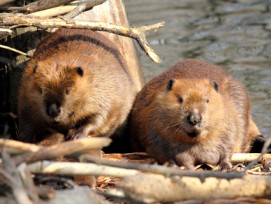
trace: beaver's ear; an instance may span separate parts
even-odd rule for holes
[[[167,85],[167,89],[168,91],[172,90],[173,85],[175,81],[172,79],[168,81]]]
[[[219,91],[219,87],[216,81],[212,80],[211,79],[211,84],[217,92]]]

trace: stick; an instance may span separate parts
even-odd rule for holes
[[[14,2],[16,0],[1,0],[0,2],[0,6],[8,3]]]
[[[69,19],[71,19],[78,15],[82,12],[89,9],[94,7],[95,6],[99,5],[105,2],[107,0],[90,0],[85,3],[80,4],[73,10],[69,13],[62,17]]]
[[[122,168],[129,169],[134,169],[146,172],[165,175],[166,176],[187,176],[200,178],[203,182],[207,177],[210,177],[223,178],[228,180],[236,178],[242,178],[244,174],[241,172],[236,172],[230,173],[232,172],[223,173],[225,172],[205,171],[201,172],[197,171],[185,170],[180,170],[179,168],[167,167],[159,165],[138,164],[134,163],[130,163],[122,161],[113,161],[105,159],[100,159],[100,158],[85,154],[85,155],[80,156],[80,160],[83,161],[90,161],[99,164],[105,165]]]
[[[56,7],[60,5],[68,4],[69,3],[75,0],[44,0],[40,0],[35,2],[30,3],[23,7],[11,7],[7,10],[14,12],[25,12],[29,13],[46,9]]]
[[[14,48],[12,48],[8,46],[2,45],[0,43],[0,48],[1,48],[12,51],[25,56],[30,57],[32,57],[28,55],[28,54],[18,50]]]
[[[110,167],[103,165],[92,164],[88,163],[70,162],[62,162],[44,161],[40,161],[42,162],[38,162],[31,164],[29,164],[28,167],[31,173],[43,174],[47,174],[68,175],[90,175],[99,176],[104,175],[123,178],[121,177],[131,176],[140,173],[140,171],[134,170],[130,170],[114,167]]]
[[[13,158],[15,163],[15,164],[19,164],[23,162],[30,163],[41,160],[58,158],[67,155],[72,154],[78,152],[89,150],[99,150],[106,146],[110,145],[111,139],[109,138],[101,138],[91,137],[89,138],[84,138],[76,140],[69,141],[54,145],[47,147],[42,148],[36,152],[23,154],[24,155],[19,155]]]
[[[0,139],[0,147],[5,148],[5,151],[9,153],[10,154],[15,154],[29,152],[35,152],[39,150],[44,147],[42,147],[37,145],[26,143],[21,142],[9,139]]]
[[[136,200],[137,201],[145,203],[175,202],[187,200],[202,200],[222,198],[254,197],[267,197],[271,195],[271,177],[248,175],[241,179],[236,179],[228,181],[224,179],[211,178],[207,178],[203,184],[198,178],[181,177],[183,178],[171,178],[159,175],[136,174],[138,175],[125,178],[118,183],[118,187],[124,191],[125,195]]]
[[[20,177],[17,170],[15,165],[10,157],[4,152],[2,152],[3,167],[5,170],[6,171],[2,170],[1,175],[2,176],[3,176],[8,180],[14,196],[18,204],[31,204],[33,203],[29,198],[27,194],[26,190],[23,185]]]
[[[70,19],[77,15],[81,12],[85,10],[89,9],[106,1],[104,0],[90,0],[89,2],[82,4],[74,4],[62,6],[51,8],[44,10],[40,10],[36,12],[28,14],[30,15],[28,16],[33,16],[45,18],[57,16],[71,12],[73,12],[73,13],[63,16],[64,20],[65,18]],[[82,6],[83,4],[83,8]]]
[[[96,31],[104,31],[132,38],[136,40],[140,46],[145,52],[154,62],[159,63],[161,62],[161,59],[155,54],[153,49],[149,45],[146,39],[145,32],[151,30],[155,30],[164,26],[164,22],[157,23],[152,25],[134,28],[129,28],[122,26],[115,25],[110,23],[98,22],[74,21],[72,20],[66,21],[60,18],[46,19],[48,18],[40,18],[31,16],[19,15],[3,13],[4,14],[0,14],[0,26],[11,26],[15,25],[20,26],[33,26],[41,28],[57,28],[61,27],[70,28],[77,28],[90,29]]]
[[[232,164],[233,163],[250,162],[255,160],[259,161],[258,159],[261,155],[261,153],[234,153],[231,159]],[[271,154],[266,154],[262,155],[262,158],[266,160],[271,160]]]

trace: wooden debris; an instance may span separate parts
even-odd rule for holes
[[[125,195],[137,201],[149,203],[158,202],[174,202],[186,200],[204,200],[222,198],[231,199],[241,197],[259,197],[263,198],[271,195],[271,177],[247,175],[241,179],[234,179],[229,181],[224,179],[208,178],[203,183],[197,178],[184,177],[180,178],[174,177],[167,177],[159,175],[138,174],[134,176],[124,178],[117,186],[122,189]]]
[[[20,14],[1,13],[0,16],[0,26],[34,26],[40,28],[57,28],[61,27],[70,28],[77,28],[90,29],[96,31],[102,31],[114,33],[118,35],[124,36],[132,38],[136,40],[140,46],[145,52],[154,62],[159,63],[161,62],[161,59],[156,55],[154,51],[150,46],[146,39],[145,33],[146,31],[155,30],[164,26],[164,22],[157,23],[152,25],[134,28],[130,28],[109,23],[99,22],[90,22],[75,20],[66,20],[62,18],[42,18],[31,16],[27,16]]]
[[[109,167],[111,166],[93,164],[89,163],[70,162],[66,162],[44,161],[40,161],[42,162],[38,162],[31,164],[29,164],[28,167],[31,173],[40,174],[44,174],[65,175],[90,175],[99,176],[104,175],[123,178],[124,177],[134,175],[140,173],[140,171],[130,169],[126,169],[114,167]]]
[[[69,141],[54,145],[47,147],[42,148],[36,152],[19,155],[13,158],[15,163],[15,164],[19,164],[23,162],[30,163],[41,160],[58,158],[63,156],[71,154],[88,150],[98,150],[110,144],[111,140],[110,138],[103,138],[91,137],[89,138],[84,138],[76,140]]]

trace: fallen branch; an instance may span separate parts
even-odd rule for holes
[[[28,54],[18,50],[14,48],[12,48],[8,46],[2,45],[0,43],[0,48],[1,48],[12,51],[25,56],[30,57],[32,57],[28,55]]]
[[[250,162],[255,160],[259,161],[260,155],[261,157],[262,158],[266,160],[271,160],[271,154],[265,154],[261,155],[261,153],[234,153],[231,159],[232,164],[233,163]]]
[[[99,150],[106,146],[110,145],[111,139],[109,138],[101,138],[92,137],[88,138],[84,138],[76,140],[69,141],[54,145],[47,147],[42,148],[36,152],[23,154],[24,155],[20,155],[13,157],[15,164],[19,164],[23,162],[27,163],[31,163],[37,161],[48,159],[52,159],[61,157],[67,155],[71,154],[88,150]]]
[[[158,165],[152,164],[154,165],[142,164],[130,163],[122,161],[113,161],[105,159],[102,159],[94,156],[88,155],[83,155],[79,157],[81,161],[90,161],[99,164],[116,167],[128,169],[134,169],[146,172],[165,175],[166,176],[187,176],[200,178],[201,181],[203,181],[208,177],[210,177],[223,178],[228,180],[243,177],[244,173],[240,172],[231,172],[223,173],[225,172],[207,171],[199,172],[201,171],[182,170],[177,167],[177,168]]]
[[[70,19],[75,16],[79,14],[81,12],[87,9],[89,9],[97,5],[101,4],[107,0],[91,0],[86,3],[77,4],[73,4],[51,8],[44,10],[40,10],[36,12],[28,14],[29,16],[33,16],[45,18],[57,16],[65,14],[71,12],[71,13],[64,16],[63,15],[64,20],[65,18]]]
[[[4,152],[2,152],[2,165],[0,169],[0,173],[1,177],[5,177],[4,178],[12,190],[14,197],[18,204],[31,204],[33,203],[28,196],[28,194],[23,184],[16,167],[13,161],[9,156],[9,155]]]
[[[35,152],[44,147],[33,144],[25,143],[9,139],[0,139],[0,147],[2,148],[4,147],[6,152],[10,154],[16,154],[28,152]]]
[[[123,36],[132,38],[136,40],[140,46],[145,52],[154,62],[159,63],[161,62],[161,59],[156,55],[154,51],[149,45],[146,39],[145,32],[151,30],[155,30],[164,26],[164,22],[159,23],[147,26],[140,27],[134,28],[130,28],[109,23],[101,22],[90,22],[74,20],[70,20],[66,21],[61,18],[53,18],[53,19],[33,17],[34,16],[27,16],[19,14],[12,14],[4,13],[0,15],[0,26],[33,26],[41,28],[57,28],[61,27],[70,28],[77,28],[90,29],[96,31],[104,31],[109,32]]]
[[[46,9],[56,7],[62,5],[67,4],[75,0],[56,0],[58,1],[52,0],[41,0],[34,2],[30,3],[23,7],[12,7],[8,8],[9,11],[16,12],[25,12],[29,13]]]
[[[62,162],[46,161],[43,161],[34,163],[28,165],[28,169],[29,169],[31,173],[42,174],[68,175],[74,175],[72,176],[79,175],[85,175],[102,176],[106,175],[107,176],[120,177],[120,178],[128,176],[131,176],[140,173],[140,171],[134,170],[129,170],[115,167],[111,167],[103,165],[92,164],[88,163],[70,162]]]
[[[223,198],[253,197],[267,197],[271,195],[271,177],[257,176],[247,175],[241,179],[236,179],[228,181],[224,179],[211,178],[207,178],[203,184],[198,178],[181,177],[183,178],[173,178],[157,175],[138,174],[134,176],[124,178],[117,186],[122,189],[125,195],[137,201],[146,203],[167,202],[175,202],[187,200],[203,200]]]

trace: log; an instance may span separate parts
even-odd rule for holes
[[[222,198],[228,199],[232,199],[240,197],[259,197],[263,198],[271,195],[271,177],[248,175],[241,179],[234,179],[229,181],[224,179],[208,178],[203,183],[197,178],[181,177],[183,178],[172,177],[172,178],[159,175],[138,174],[134,176],[124,178],[117,186],[122,189],[123,193],[127,196],[139,202],[149,203],[160,202],[175,202],[187,200],[206,200]]]

